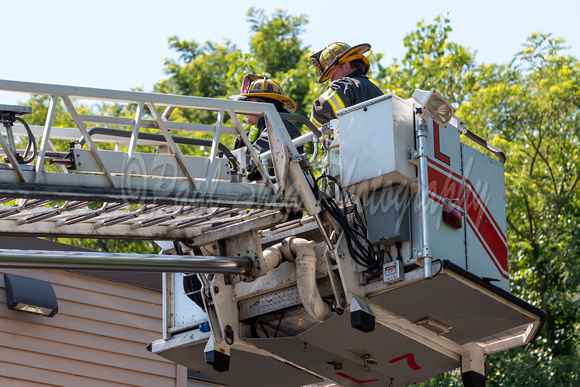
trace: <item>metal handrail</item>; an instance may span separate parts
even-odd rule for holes
[[[323,137],[323,133],[307,118],[303,116],[294,114],[286,113],[279,113],[280,117],[285,120],[301,122],[304,125],[319,139]]]
[[[88,132],[90,136],[97,135],[105,135],[124,138],[131,138],[132,133],[127,131],[108,128],[95,127],[97,128],[91,128]],[[212,141],[202,139],[171,136],[176,143],[186,145],[203,146],[212,147]],[[164,136],[156,134],[139,132],[138,139],[160,142],[166,143]],[[237,159],[225,145],[219,142],[218,149],[223,152],[232,163],[234,170],[237,171]],[[85,142],[84,138],[80,138],[78,143],[82,147],[84,146]]]
[[[490,151],[498,157],[502,165],[506,162],[507,159],[504,153],[498,148],[490,144],[485,140],[472,132],[463,127],[460,129],[460,133],[476,143]]]

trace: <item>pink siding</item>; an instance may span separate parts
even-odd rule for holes
[[[33,386],[44,385],[73,386],[172,386],[185,387],[185,368],[177,365],[147,351],[146,344],[162,337],[162,294],[154,291],[65,271],[47,270],[11,270],[4,271],[13,274],[51,282],[58,298],[59,310],[55,317],[51,318],[7,310],[2,271],[0,278],[0,386]]]

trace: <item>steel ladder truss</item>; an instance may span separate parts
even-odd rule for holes
[[[283,218],[279,210],[306,209],[311,215],[320,212],[311,190],[312,182],[303,172],[301,158],[273,105],[221,99],[110,90],[0,80],[0,91],[46,96],[50,99],[44,126],[27,125],[20,120],[1,126],[0,151],[5,161],[0,166],[0,233],[7,235],[149,239],[162,240],[186,239],[214,229],[254,219],[265,224],[264,218],[276,222]],[[262,184],[249,183],[245,178],[246,155],[239,151],[234,155],[221,143],[229,136],[240,136],[247,149],[250,161],[265,177],[268,173],[258,154],[254,151],[239,119],[240,114],[264,115],[271,145],[273,179],[266,178]],[[136,105],[134,117],[94,114],[86,114],[78,105],[84,101],[105,104]],[[170,116],[175,109],[215,115],[217,121],[212,125],[190,122],[171,121]],[[16,137],[38,142],[36,158],[23,164],[21,155],[29,152],[18,148]],[[57,107],[62,100],[75,128],[52,127]],[[181,149],[202,144],[208,149],[203,156],[188,156]],[[69,152],[61,150],[63,141],[73,143]],[[0,105],[0,111],[8,111],[15,106]]]

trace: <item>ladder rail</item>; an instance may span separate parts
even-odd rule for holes
[[[133,158],[135,154],[139,135],[139,131],[141,124],[143,113],[144,107],[144,103],[142,102],[138,104],[136,111],[136,118],[135,118],[130,139],[130,143],[128,147],[128,152],[129,158]]]
[[[50,136],[53,122],[56,110],[57,102],[58,101],[57,96],[52,96],[50,100],[47,116],[45,121],[45,125],[43,129],[42,136],[42,140],[41,144],[39,148],[39,152],[35,168],[36,173],[34,177],[34,183],[36,183],[36,179],[39,173],[44,171],[44,163],[47,149],[51,143],[50,140]]]
[[[183,156],[181,151],[177,146],[173,138],[170,134],[164,123],[167,119],[162,119],[161,115],[160,115],[155,106],[151,103],[147,103],[147,107],[148,106],[164,136],[167,143],[180,168],[184,174],[192,190],[197,190],[197,186],[186,165],[183,159]]]
[[[4,202],[0,207],[0,233],[8,235],[26,235],[163,239],[192,237],[216,224],[233,224],[244,219],[235,214],[242,209],[260,208],[264,211],[303,210],[303,197],[312,198],[307,184],[293,182],[300,176],[295,172],[290,178],[291,161],[299,156],[274,105],[222,99],[66,86],[13,81],[0,79],[0,91],[18,92],[49,97],[49,104],[43,126],[31,124],[29,130],[17,122],[11,127],[13,136],[24,138],[31,132],[35,139],[41,139],[37,158],[31,168],[19,165],[4,137],[11,135],[0,125],[0,149],[12,163],[0,165],[0,196]],[[257,114],[266,116],[268,132],[274,143],[272,147],[275,180],[268,179],[268,173],[248,138],[238,115]],[[240,136],[250,158],[264,178],[264,185],[246,182],[241,171],[227,163],[234,162],[233,155],[223,159],[224,136]],[[131,104],[136,106],[130,116],[119,116],[112,110],[105,113],[88,113],[79,107],[81,102]],[[182,151],[184,146],[207,146],[195,143],[177,144],[174,131],[187,132],[187,138],[212,135],[203,156],[186,156]],[[215,124],[171,121],[170,116],[175,109],[215,112]],[[54,127],[57,106],[61,100],[76,127]],[[96,126],[123,127],[117,131],[127,132],[128,137],[118,137],[110,133],[90,133]],[[57,141],[73,143],[68,154],[59,149]],[[138,146],[164,146],[159,155]],[[130,160],[137,162],[139,168],[129,169]],[[58,169],[46,167],[55,158]],[[159,139],[154,139],[151,130],[157,130]],[[19,199],[19,207],[12,204],[14,199]],[[170,158],[175,161],[164,166],[158,163],[167,163]],[[112,157],[114,153],[128,157]],[[213,214],[216,208],[226,209]],[[84,150],[78,143],[85,142]]]
[[[105,166],[101,158],[97,148],[95,144],[89,134],[84,124],[80,119],[77,114],[76,109],[72,103],[71,99],[67,96],[63,95],[61,97],[67,108],[70,115],[71,115],[89,148],[95,160],[101,169],[105,178],[107,182],[110,186],[115,187],[115,183],[111,177],[111,175]]]
[[[250,155],[251,159],[255,164],[264,180],[270,191],[276,194],[279,192],[268,177],[269,175],[261,162],[250,141],[246,135],[240,122],[233,110],[227,110],[235,125],[237,131],[241,138],[243,143],[247,148]]]

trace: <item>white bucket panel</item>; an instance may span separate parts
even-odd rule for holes
[[[507,243],[507,229],[506,218],[504,168],[501,163],[462,143],[464,169],[465,191],[465,226],[467,238],[467,270],[481,277],[493,279],[493,284],[509,292],[509,277]]]
[[[463,194],[461,164],[460,134],[457,128],[451,123],[443,129],[429,118],[428,123],[428,134],[427,141],[429,196],[429,208],[426,209],[429,214],[431,253],[434,259],[448,260],[462,268],[466,269],[465,236],[465,225],[463,219],[461,228],[455,227],[444,221],[444,209],[451,209],[457,212],[462,219],[463,215]]]
[[[410,184],[416,178],[416,168],[409,160],[411,156],[410,149],[415,149],[414,122],[413,105],[396,96],[389,94],[365,102],[343,110],[338,113],[339,122],[341,176],[341,183],[346,190],[362,197],[369,191],[395,184],[405,183]]]

